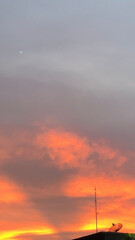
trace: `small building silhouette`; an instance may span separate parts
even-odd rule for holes
[[[86,236],[85,236],[78,238],[72,240],[135,240],[135,234],[125,233],[109,232],[100,232]]]

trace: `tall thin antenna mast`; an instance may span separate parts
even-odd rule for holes
[[[95,188],[95,210],[96,224],[96,234],[98,232],[97,221],[97,213],[98,215],[97,210],[97,201],[96,190],[96,186]]]

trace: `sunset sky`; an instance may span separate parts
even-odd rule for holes
[[[107,231],[111,224],[119,222],[123,224],[122,232],[135,232],[135,0],[130,0],[0,0],[0,240],[68,240],[95,232],[94,191],[95,185],[97,190],[98,216],[98,231]]]

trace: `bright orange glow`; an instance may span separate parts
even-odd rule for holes
[[[10,203],[14,202],[15,203],[19,203],[25,200],[26,198],[25,194],[19,189],[15,183],[13,183],[10,181],[4,178],[1,178],[0,181],[0,193],[1,191],[0,197],[0,201]]]
[[[98,189],[98,196],[104,197],[108,196],[109,197],[116,197],[118,196],[126,198],[124,199],[129,199],[133,197],[135,197],[134,187],[135,185],[135,180],[127,180],[112,178],[110,179],[106,177],[96,177],[91,178],[81,177],[75,177],[77,178],[72,178],[65,186],[65,190],[63,190],[67,196],[74,197],[85,196],[92,195],[93,193],[94,186],[96,185]]]
[[[51,158],[51,159],[55,161],[54,163],[60,166],[61,167],[66,166],[70,165],[68,166],[77,167],[80,162],[81,161],[85,160],[89,155],[91,151],[91,150],[86,139],[85,138],[81,138],[74,134],[69,133],[65,132],[59,132],[54,130],[50,130],[50,131],[44,133],[37,136],[37,142],[41,149],[45,147],[47,150],[47,152]]]
[[[81,226],[79,230],[82,231],[95,230],[95,223],[90,223],[92,224],[87,224],[83,226]]]
[[[112,222],[123,222],[122,232],[128,231],[133,232],[135,228],[134,219],[135,213],[134,206],[135,192],[134,190],[135,182],[134,178],[130,178],[122,173],[122,166],[124,169],[124,164],[128,159],[128,154],[126,155],[117,149],[112,148],[105,140],[93,140],[86,137],[82,137],[76,134],[56,129],[47,129],[47,128],[33,134],[21,131],[14,134],[18,135],[13,142],[4,137],[0,139],[0,143],[3,143],[0,151],[2,159],[1,164],[7,163],[12,160],[15,165],[18,158],[26,159],[24,167],[27,167],[27,161],[34,160],[33,169],[39,165],[39,169],[48,167],[52,167],[52,176],[44,176],[40,178],[40,173],[37,174],[37,185],[31,181],[29,185],[23,185],[23,176],[25,179],[25,171],[21,176],[18,182],[13,182],[5,177],[0,178],[0,203],[2,219],[0,223],[1,229],[0,239],[7,239],[23,237],[23,234],[34,235],[52,234],[57,232],[80,231],[91,231],[95,232],[94,192],[95,184],[97,188],[98,206],[98,230],[107,230],[111,226]],[[66,221],[59,217],[59,212],[56,208],[60,209],[60,214],[67,214]],[[53,227],[41,227],[45,224]],[[64,170],[67,175],[64,177]],[[31,173],[31,168],[27,171]],[[55,170],[56,172],[56,182],[55,179]],[[45,158],[48,154],[49,158]],[[64,205],[61,201],[65,201]],[[69,205],[71,202],[71,210]],[[50,209],[46,209],[49,205]],[[68,171],[65,171],[66,167]],[[28,167],[30,168],[31,164]]]
[[[124,217],[119,216],[119,219],[118,218],[114,218],[113,213],[112,216],[107,218],[102,218],[101,220],[99,215],[98,224],[98,231],[108,231],[109,229],[112,225],[112,220],[115,219],[115,223],[117,223],[121,218],[123,226],[123,228],[119,231],[124,232],[132,232],[130,233],[134,232],[135,224],[133,222],[134,217],[133,219],[132,217],[132,222],[130,222],[127,218],[125,222],[123,218]],[[89,220],[91,219],[89,219],[85,222],[88,222],[82,226],[78,228],[79,230],[83,231],[87,231],[89,230],[95,232],[96,228],[96,225],[94,221],[96,219]],[[90,222],[92,223],[87,223],[89,222]]]
[[[51,129],[53,130],[45,130],[40,134],[37,135],[36,141],[36,145],[40,148],[42,153],[42,149],[45,149],[48,154],[53,161],[53,163],[61,168],[70,166],[71,167],[84,166],[84,163],[86,163],[86,160],[92,156],[92,154],[96,154],[99,160],[104,164],[108,163],[112,164],[111,159],[115,165],[115,167],[120,167],[127,161],[127,157],[121,154],[119,150],[111,148],[104,140],[100,140],[96,142],[90,138],[89,142],[88,139],[84,137],[82,138],[79,136],[75,134],[62,131],[55,130]],[[92,167],[94,166],[94,162],[92,159],[90,162]]]
[[[40,235],[47,235],[51,234],[56,233],[53,229],[47,228],[43,227],[45,228],[34,229],[26,230],[21,230],[11,231],[1,232],[0,237],[1,240],[8,239],[12,239],[13,237],[17,237],[17,236],[25,234]]]
[[[102,210],[101,207],[101,201],[100,204],[98,213],[98,231],[108,231],[112,224],[112,222],[119,223],[117,222],[121,221],[123,225],[123,228],[119,231],[124,232],[134,232],[135,225],[134,220],[134,209],[132,212],[133,206],[131,209],[127,209],[125,208],[123,212],[122,205],[123,201],[119,199],[120,200],[111,204],[112,203],[108,202],[104,203],[104,200],[102,200]],[[88,206],[86,211],[83,210],[79,217],[78,222],[77,230],[80,231],[90,231],[95,232],[96,228],[95,215],[94,208],[94,204],[93,202],[93,206]],[[82,224],[81,218],[82,220],[82,213],[85,217]],[[119,208],[120,206],[121,204],[121,208]]]

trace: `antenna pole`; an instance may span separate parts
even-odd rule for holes
[[[96,234],[98,232],[97,223],[97,213],[98,215],[97,210],[97,199],[96,190],[96,186],[95,188],[95,210],[96,224]]]

